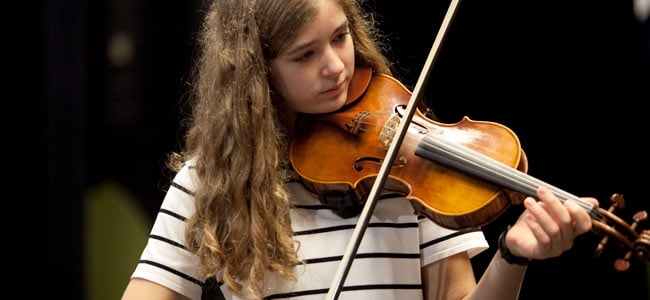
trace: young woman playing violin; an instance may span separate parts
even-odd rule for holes
[[[356,69],[369,66],[375,74],[391,74],[390,64],[386,58],[370,15],[362,14],[360,0],[213,0],[204,20],[200,42],[202,51],[197,65],[193,107],[183,153],[171,156],[170,164],[177,172],[170,186],[139,262],[123,295],[123,299],[286,299],[323,299],[328,291],[358,218],[356,214],[347,215],[322,203],[318,195],[307,189],[293,170],[289,158],[289,150],[295,130],[294,123],[300,114],[324,114],[340,110],[348,100],[348,90]],[[576,236],[591,230],[592,222],[586,211],[570,201],[562,203],[547,188],[538,188],[536,199],[529,197],[522,202],[526,210],[504,234],[501,246],[477,283],[470,259],[488,247],[487,241],[479,228],[451,230],[414,213],[413,205],[401,195],[385,194],[378,202],[340,295],[340,299],[517,299],[529,260],[540,260],[558,256],[571,247]],[[596,205],[597,199],[583,198]]]

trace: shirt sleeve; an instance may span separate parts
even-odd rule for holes
[[[471,228],[460,230],[453,230],[445,228],[439,225],[427,218],[419,218],[419,224],[421,239],[421,261],[423,266],[436,262],[458,253],[467,252],[470,258],[488,249],[489,245],[481,229],[479,228]]]

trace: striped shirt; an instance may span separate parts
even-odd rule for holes
[[[377,203],[340,291],[338,299],[422,299],[421,267],[461,252],[467,252],[471,257],[486,249],[488,245],[483,233],[477,228],[455,231],[440,227],[426,218],[417,216],[408,200],[400,196],[380,199]],[[342,218],[320,203],[319,199],[297,182],[288,183],[295,207],[291,211],[292,227],[300,256],[306,263],[295,268],[296,281],[288,281],[272,274],[268,277],[265,299],[323,299],[327,295],[352,236],[359,217]],[[193,192],[196,178],[192,168],[185,166],[175,177],[164,199],[144,250],[131,278],[142,278],[162,285],[192,299],[241,299],[231,294],[221,282],[207,281],[199,275],[198,258],[186,249],[184,240],[185,220],[193,214],[195,210]],[[218,294],[209,296],[207,291]]]

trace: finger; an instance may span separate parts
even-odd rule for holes
[[[569,214],[574,221],[574,230],[576,234],[581,234],[591,230],[592,226],[592,218],[585,209],[581,206],[577,204],[573,203],[573,201],[566,201],[565,206]]]
[[[586,201],[592,204],[596,207],[599,207],[599,202],[596,198],[590,197],[581,197],[580,199],[584,201]]]
[[[537,221],[541,226],[550,242],[547,246],[548,251],[557,254],[571,247],[573,243],[573,239],[576,234],[572,217],[563,204],[547,187],[540,187],[537,192],[540,201],[536,204],[531,206],[531,213],[536,217]],[[539,241],[542,242],[540,233],[538,235]]]
[[[589,226],[586,222],[590,223],[590,221],[586,221],[585,217],[589,218],[585,211],[576,203],[574,203],[570,200],[562,202],[557,199],[548,189],[542,188],[540,191],[542,200],[546,205],[549,212],[557,222],[559,229],[558,236],[554,236],[552,232],[548,233],[562,246],[558,246],[565,250],[572,247],[574,238]],[[580,216],[579,222],[576,221],[576,216]]]
[[[523,218],[536,240],[546,248],[552,247],[553,242],[547,230],[548,226],[556,226],[554,221],[543,207],[543,203],[538,202],[532,198],[526,198],[523,203],[527,210],[527,215]]]
[[[568,212],[565,207],[562,203],[548,188],[544,187],[540,187],[537,191],[537,193],[541,202],[544,203],[544,207],[552,218],[556,220],[561,229],[567,229],[568,226],[571,226],[572,221],[571,216]]]

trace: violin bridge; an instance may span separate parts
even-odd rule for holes
[[[387,121],[384,125],[380,134],[379,138],[382,145],[387,149],[388,149],[395,135],[396,129],[399,124],[401,119],[398,114],[393,114]]]

